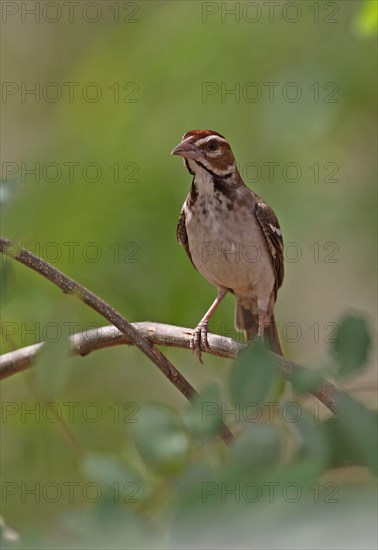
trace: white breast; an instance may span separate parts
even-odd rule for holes
[[[225,200],[221,203],[215,198],[212,179],[201,181],[202,190],[192,208],[192,212],[186,211],[186,226],[190,250],[193,261],[199,272],[213,285],[232,289],[236,295],[250,295],[252,290],[256,285],[267,284],[270,293],[274,285],[273,268],[266,269],[266,263],[270,261],[266,243],[258,222],[251,211],[247,207],[228,210]],[[262,280],[268,272],[268,280]]]

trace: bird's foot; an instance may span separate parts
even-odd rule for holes
[[[203,364],[202,355],[202,350],[208,350],[209,346],[207,338],[208,330],[208,321],[201,321],[194,330],[192,338],[190,343],[190,347],[193,353],[195,353],[200,363]]]

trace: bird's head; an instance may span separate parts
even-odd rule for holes
[[[209,130],[190,130],[183,137],[180,144],[175,147],[171,154],[181,156],[184,160],[186,165],[191,173],[196,173],[204,169],[220,177],[224,177],[235,172],[236,168],[236,164],[235,159],[229,144],[222,134]]]

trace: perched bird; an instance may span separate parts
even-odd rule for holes
[[[191,130],[184,135],[180,144],[173,149],[172,154],[182,157],[188,171],[193,177],[190,191],[182,207],[177,228],[177,237],[195,267],[218,291],[217,297],[195,329],[190,346],[202,363],[201,348],[206,350],[208,346],[207,336],[209,320],[217,307],[227,293],[231,292],[236,298],[235,327],[244,332],[247,339],[265,338],[273,352],[283,355],[274,316],[274,307],[278,290],[282,284],[284,276],[283,239],[278,221],[273,211],[261,198],[245,185],[239,173],[233,153],[226,138],[215,131],[205,130]]]

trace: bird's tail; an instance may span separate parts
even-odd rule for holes
[[[244,332],[245,336],[248,341],[252,340],[256,336],[258,329],[258,318],[250,310],[243,307],[237,302],[235,320],[236,329]],[[264,341],[268,343],[270,350],[282,356],[283,352],[274,316],[273,314],[270,319],[270,325],[265,327],[264,334]]]

